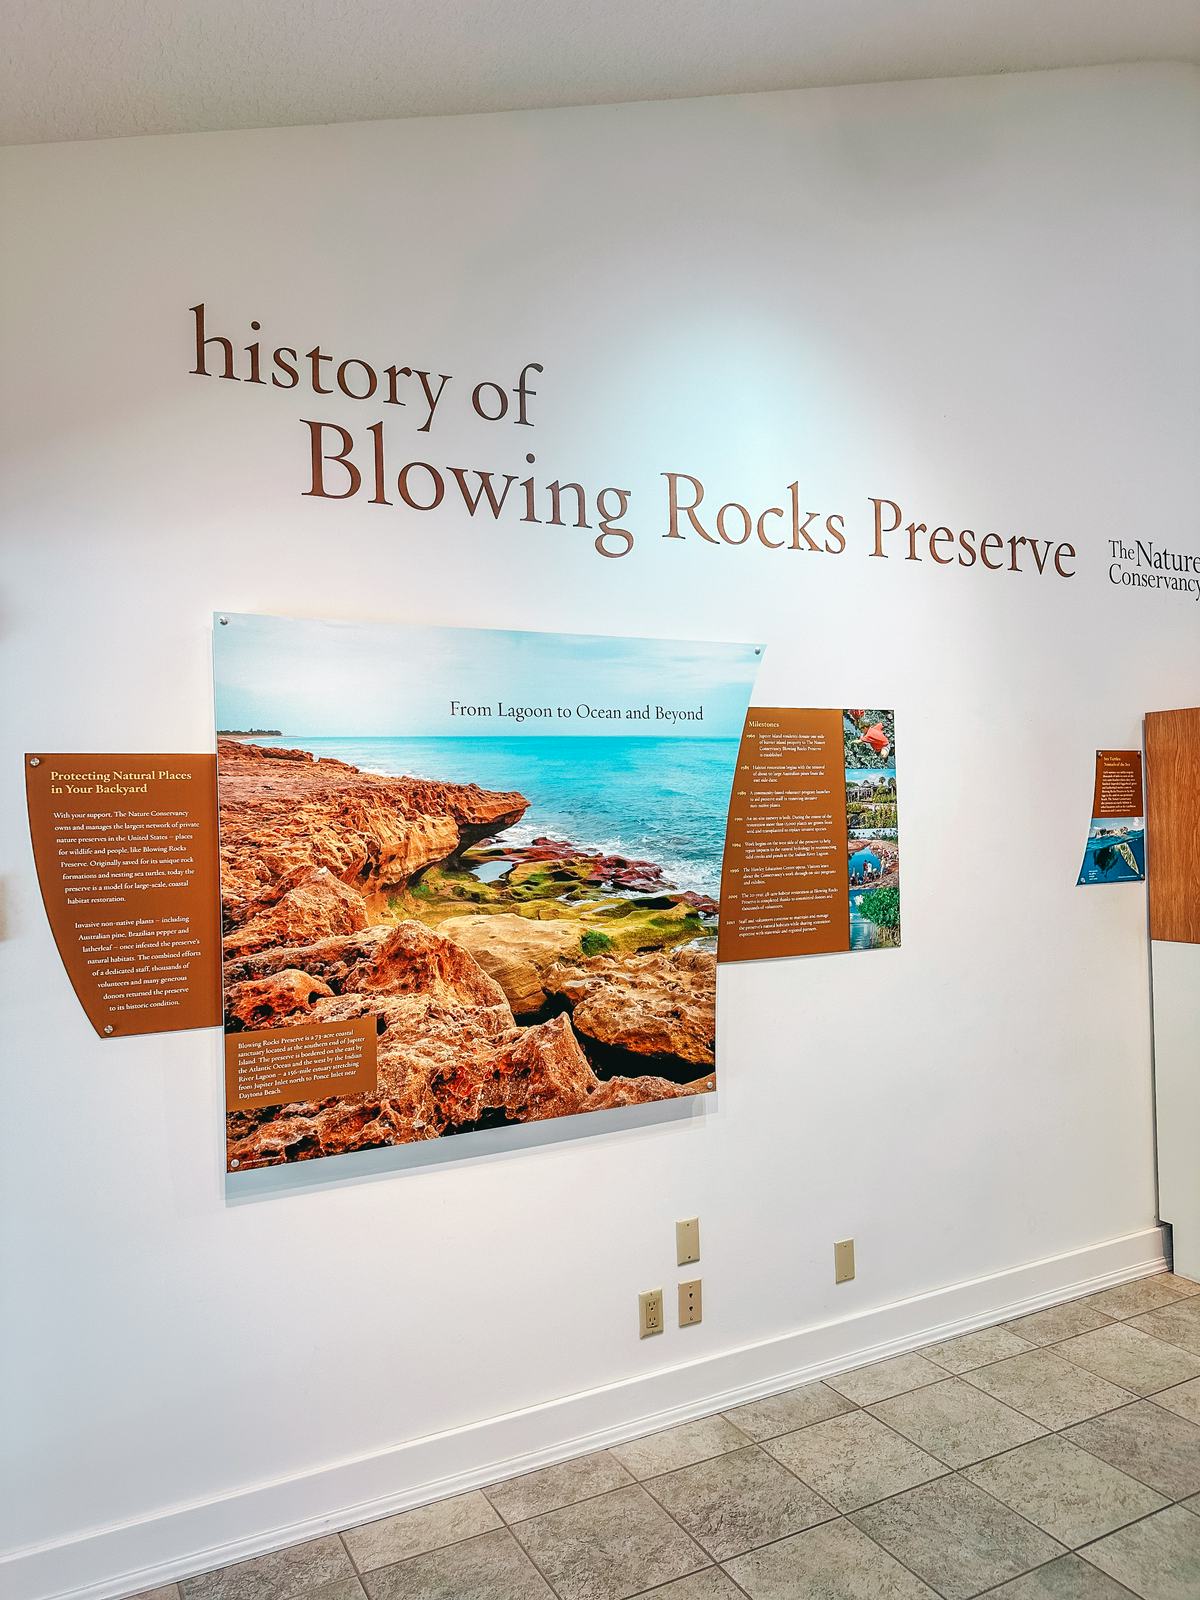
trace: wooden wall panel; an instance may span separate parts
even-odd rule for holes
[[[1147,714],[1145,721],[1147,832],[1147,864],[1151,939],[1200,944],[1200,707]]]

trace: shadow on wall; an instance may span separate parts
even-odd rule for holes
[[[376,1181],[403,1171],[477,1160],[490,1161],[573,1140],[611,1137],[639,1128],[704,1118],[719,1105],[719,1090],[708,1095],[658,1101],[539,1122],[514,1124],[420,1142],[349,1153],[320,1160],[272,1166],[225,1174],[225,1201],[228,1206],[252,1203],[335,1186]],[[224,1138],[224,1118],[220,1119],[218,1142]]]

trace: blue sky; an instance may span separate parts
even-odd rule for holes
[[[213,619],[216,722],[219,728],[276,727],[286,734],[325,736],[629,735],[707,737],[738,737],[760,658],[753,644],[713,643],[326,621],[220,613]],[[544,706],[651,707],[651,720],[538,719],[517,724],[505,717],[471,718],[451,714],[451,701],[467,705]],[[672,724],[653,715],[658,705],[672,709],[704,708],[704,720]]]

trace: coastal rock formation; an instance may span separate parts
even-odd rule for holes
[[[311,868],[300,867],[287,874],[273,889],[247,903],[248,919],[225,935],[222,943],[226,959],[258,950],[310,940],[324,935],[350,932],[366,927],[369,921],[365,900],[360,892],[336,879],[326,867]]]
[[[565,1014],[529,1028],[518,1027],[500,986],[458,945],[414,921],[319,940],[310,947],[256,952],[231,965],[230,1000],[262,1026],[253,1005],[274,997],[299,1002],[305,1022],[336,1021],[368,1016],[376,1021],[378,1084],[372,1093],[230,1113],[230,1155],[243,1168],[441,1136],[498,1120],[533,1120],[677,1096],[678,1085],[653,1076],[602,1082],[593,1071]]]
[[[510,1009],[502,991],[465,950],[415,921],[407,920],[392,924],[376,924],[346,935],[319,938],[305,946],[284,946],[250,953],[225,963],[227,985],[258,980],[286,970],[301,970],[327,983],[337,995],[360,993],[371,996],[418,997],[424,1007],[452,1009],[466,1001],[474,1007],[498,1006],[511,1023]]]
[[[710,896],[694,891],[681,891],[670,886],[660,865],[647,861],[594,851],[545,836],[538,836],[530,844],[493,846],[477,853],[477,859],[509,863],[512,884],[519,886],[535,874],[530,870],[542,867],[555,872],[565,881],[607,893],[617,893],[638,898],[661,897],[664,903],[687,905],[706,916],[715,917],[718,911],[718,902]]]
[[[503,912],[493,914],[448,917],[438,925],[438,931],[468,951],[501,986],[517,1018],[535,1015],[545,1009],[547,997],[543,984],[543,975],[559,958],[579,952],[585,924],[578,919],[559,917],[544,919]]]
[[[570,1006],[573,1026],[585,1040],[650,1059],[672,1058],[702,1071],[713,1067],[715,1060],[715,1015],[716,959],[712,952],[681,948],[647,953],[620,962],[607,955],[558,963],[544,975],[546,993],[561,996]]]
[[[227,989],[225,1003],[227,1017],[249,1030],[274,1026],[285,1020],[307,1020],[296,1013],[308,1013],[315,1001],[333,995],[333,990],[319,978],[297,969],[285,969],[266,977],[232,984]]]
[[[228,740],[218,740],[222,891],[227,929],[242,925],[286,891],[291,874],[325,868],[333,877],[360,890],[367,898],[409,881],[420,870],[520,820],[529,802],[517,792],[494,793],[475,786],[376,776],[336,760],[314,761],[309,754]]]
[[[373,775],[302,752],[221,740],[219,754],[226,1023],[234,1031],[370,1017],[376,1029],[377,1084],[370,1092],[228,1113],[229,1159],[244,1168],[431,1138],[507,1121],[527,1121],[670,1098],[711,1087],[713,958],[683,947],[635,955],[640,940],[685,940],[701,923],[694,907],[666,888],[653,865],[570,850],[566,883],[558,882],[559,847],[541,840],[537,858],[519,860],[524,879],[501,905],[461,859],[464,850],[519,820],[528,804],[520,793]],[[641,898],[606,899],[616,884]],[[471,894],[489,895],[487,911],[472,909]],[[549,1020],[531,1021],[556,1004],[565,1008]],[[589,947],[625,952],[585,958]],[[565,902],[583,886],[579,905]]]
[[[584,849],[565,841],[537,835],[531,843],[489,850],[490,859],[503,859],[518,865],[537,863],[569,862],[577,869],[580,880],[602,887],[638,894],[662,894],[668,887],[662,868],[655,863]]]

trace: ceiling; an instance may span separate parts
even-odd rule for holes
[[[0,96],[0,143],[25,143],[173,132],[277,126],[597,103],[1136,61],[1200,60],[1200,0],[514,0],[4,0]]]

